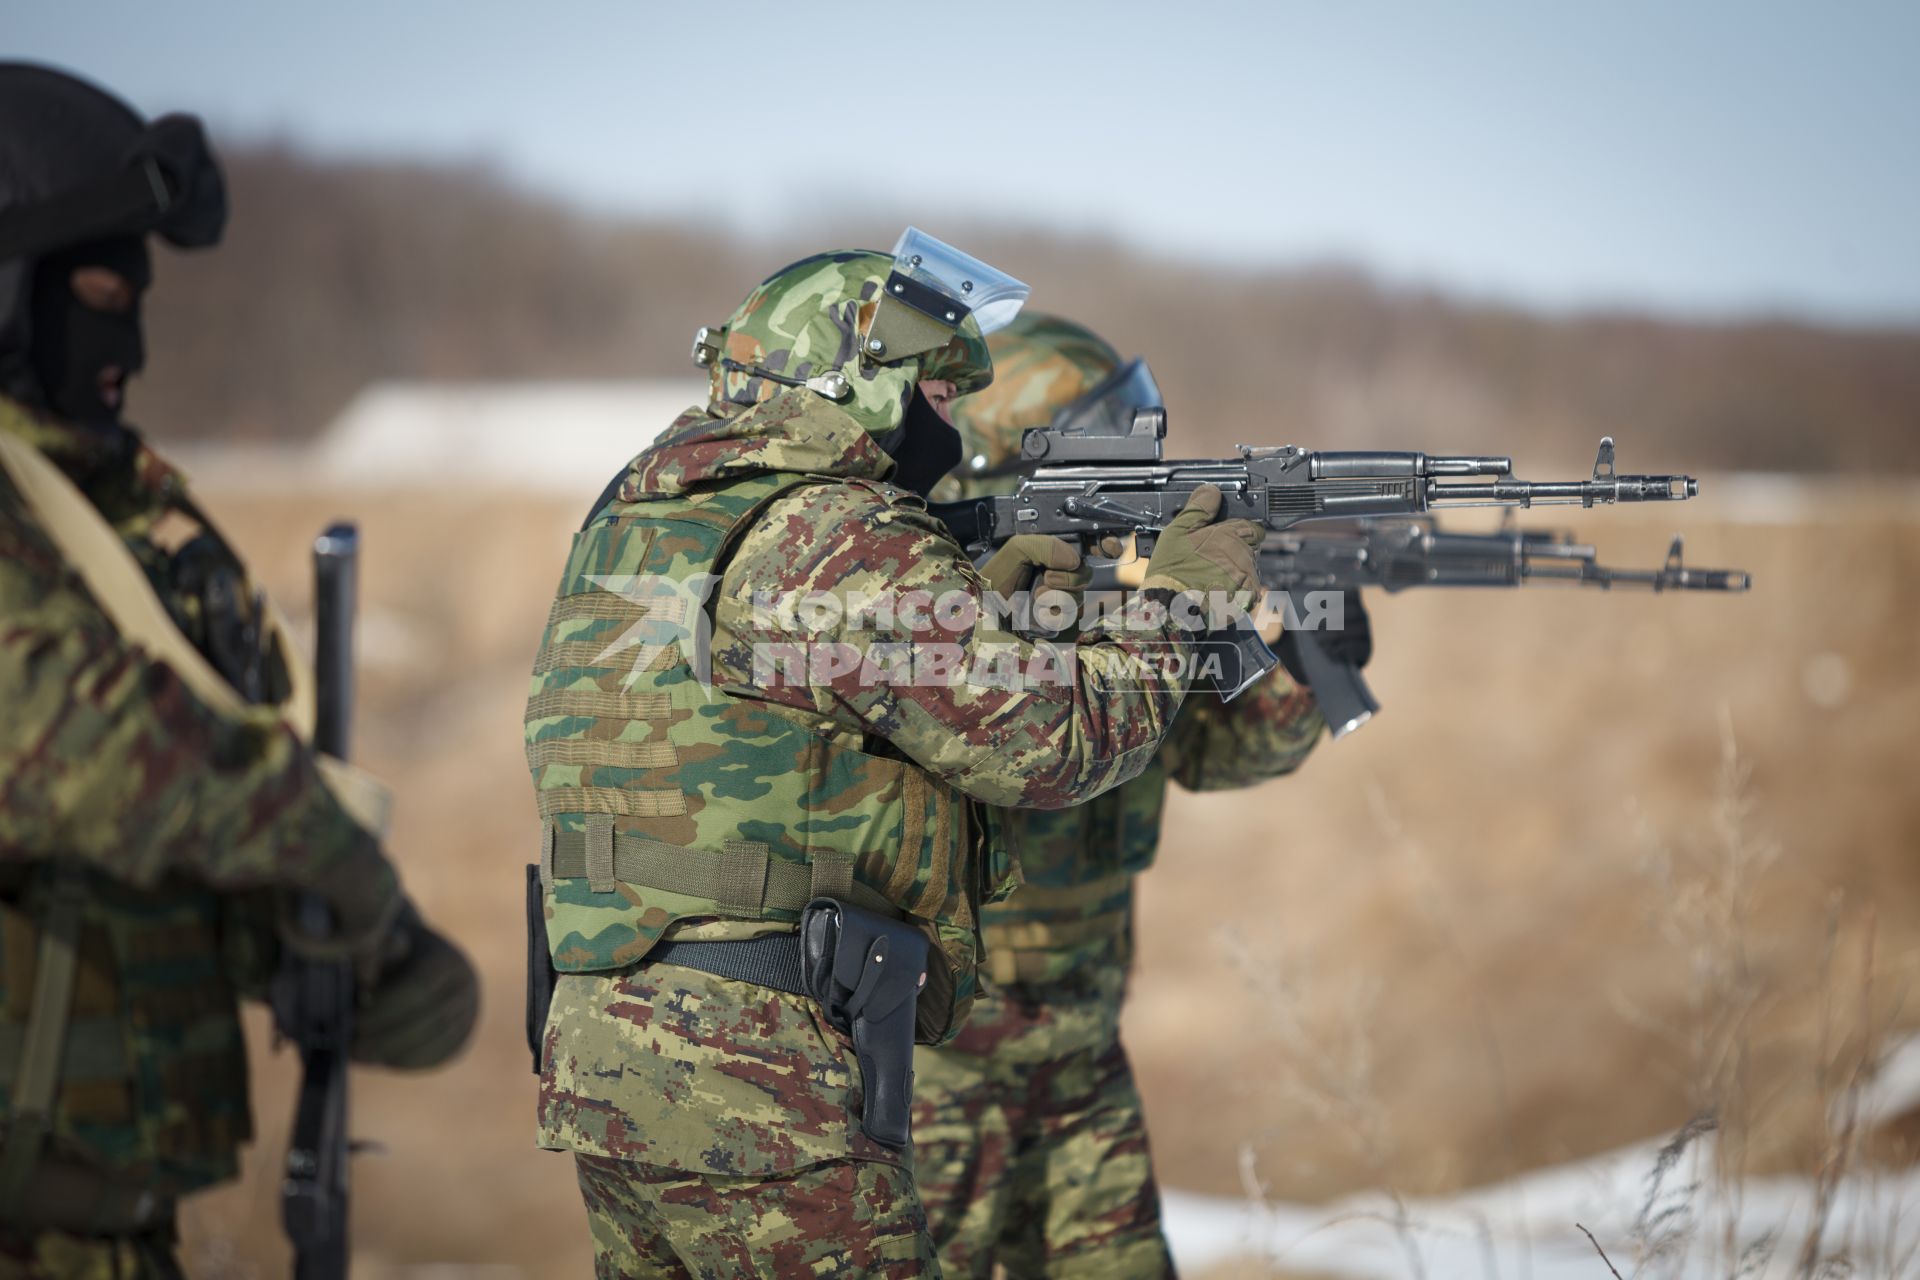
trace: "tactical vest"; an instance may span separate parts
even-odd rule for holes
[[[706,603],[734,547],[770,501],[804,484],[866,482],[773,473],[603,509],[575,538],[535,663],[526,718],[526,748],[542,821],[541,867],[548,941],[556,969],[566,972],[612,971],[636,963],[679,921],[695,922],[699,937],[742,937],[790,928],[809,898],[827,895],[910,918],[923,925],[946,963],[934,965],[920,1003],[920,1039],[934,1042],[952,1032],[973,993],[982,879],[998,861],[966,798],[907,759],[867,748],[859,734],[822,717],[756,700],[749,689],[702,684],[694,670],[709,618],[717,652],[751,626],[737,602]],[[877,496],[898,501],[897,491],[871,484]]]
[[[108,1174],[98,1204],[123,1203],[112,1189],[130,1185],[156,1194],[182,1194],[238,1174],[238,1147],[253,1134],[236,995],[265,995],[277,953],[272,894],[223,894],[175,878],[136,890],[71,859],[6,864],[0,874],[0,1086],[7,1131],[0,1143],[0,1214],[44,1158]],[[244,715],[249,702],[268,702],[304,738],[314,725],[311,674],[219,535],[176,486],[157,493],[156,505],[117,529],[25,437],[32,424],[15,404],[0,398],[0,471],[128,644],[166,662],[198,699],[227,717]],[[183,564],[147,539],[154,517],[164,509],[178,510],[202,525],[208,556],[231,571],[196,600],[182,599]],[[364,827],[384,832],[387,795],[366,774],[321,759],[327,785]],[[219,602],[249,606],[259,671],[231,670],[235,652],[248,646],[222,634]],[[193,573],[209,586],[205,559]]]
[[[1124,967],[1130,957],[1134,880],[1151,865],[1158,847],[1169,777],[1165,764],[1157,755],[1141,775],[1082,804],[1058,810],[1004,810],[1020,860],[1024,882],[1007,900],[986,906],[983,917],[987,975],[997,983],[1051,983],[1100,965]]]
[[[7,1128],[0,1183],[30,1179],[39,1158],[73,1161],[160,1194],[179,1194],[237,1175],[237,1148],[251,1136],[244,1047],[236,1006],[236,992],[264,984],[272,951],[271,912],[265,902],[248,902],[176,880],[137,890],[76,864],[56,859],[7,865],[0,873],[0,1106]],[[124,567],[131,578],[165,563],[139,528],[110,529],[81,495],[49,475],[53,465],[14,436],[0,450],[0,475],[21,491],[42,523],[75,522],[134,556]],[[157,578],[147,584],[175,623],[201,623],[183,642],[206,650],[209,618],[172,595],[172,583]],[[0,401],[0,435],[19,409]],[[83,573],[97,597],[100,584]]]

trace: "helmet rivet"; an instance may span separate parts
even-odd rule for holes
[[[893,291],[896,295],[904,293],[904,283],[896,282],[893,286]]]
[[[875,337],[869,339],[867,343],[867,348],[869,352],[876,354],[884,352],[885,348],[885,343],[880,339]]]
[[[911,266],[918,267],[922,264],[922,256],[917,254],[911,257],[910,262]]]
[[[957,323],[958,319],[957,312],[949,309],[945,314],[945,319],[950,323]]]
[[[963,292],[970,293],[974,286],[972,281],[963,281],[961,287]]]

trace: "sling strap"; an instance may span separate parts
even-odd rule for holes
[[[0,431],[0,464],[47,533],[125,641],[166,663],[199,700],[226,719],[246,721],[265,713],[285,720],[303,741],[311,739],[316,707],[312,672],[291,643],[283,614],[268,600],[263,620],[286,667],[292,692],[286,703],[271,709],[250,706],[181,631],[121,537],[65,474],[34,446],[7,431]],[[383,838],[391,821],[391,793],[370,775],[327,757],[318,757],[324,783],[359,825]],[[195,517],[212,527],[196,510]]]
[[[134,1067],[128,1053],[124,1026],[115,1019],[107,1017],[70,1018],[66,1031],[61,1059],[61,1079],[79,1082],[128,1080]],[[0,1022],[0,1088],[14,1088],[20,1077],[20,1068],[26,1061],[26,1047],[31,1035],[31,1024]]]
[[[815,897],[832,897],[898,917],[899,908],[852,876],[853,855],[832,851],[817,852],[809,865],[772,857],[764,843],[731,840],[719,851],[675,845],[631,834],[613,832],[610,822],[589,819],[586,831],[561,831],[546,823],[542,844],[542,879],[549,884],[555,879],[586,879],[594,892],[613,892],[617,882],[713,901],[724,915],[758,919],[777,911],[796,914]]]

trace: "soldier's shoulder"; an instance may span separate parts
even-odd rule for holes
[[[773,500],[742,539],[729,572],[739,582],[762,586],[802,583],[825,589],[859,574],[882,572],[911,576],[939,575],[961,551],[915,495],[881,482],[833,478],[796,487]]]
[[[789,545],[867,536],[900,528],[941,528],[927,513],[921,497],[897,486],[868,479],[819,478],[785,492],[769,503],[756,532],[771,532],[782,539],[794,540]]]

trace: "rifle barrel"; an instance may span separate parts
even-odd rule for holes
[[[1623,476],[1602,480],[1556,482],[1501,481],[1447,485],[1429,481],[1428,494],[1429,505],[1492,505],[1529,507],[1539,505],[1586,505],[1655,501],[1678,501],[1698,496],[1698,481],[1685,475],[1654,476]]]

